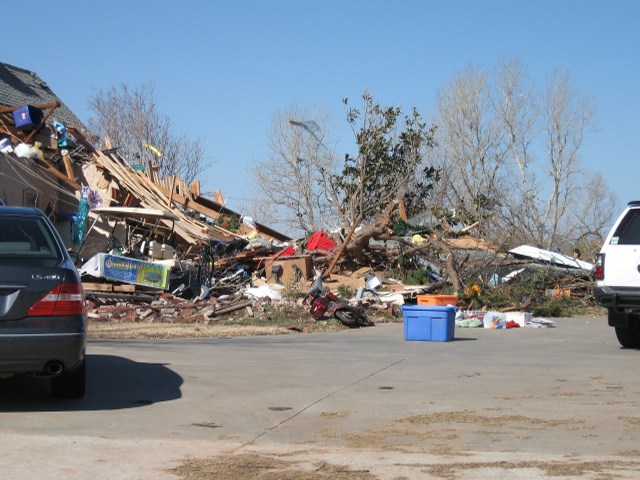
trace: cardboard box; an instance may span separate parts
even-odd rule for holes
[[[309,280],[312,276],[313,269],[312,258],[308,255],[292,256],[282,258],[269,262],[266,266],[267,283],[277,283],[283,285]]]
[[[98,253],[83,265],[80,269],[80,274],[87,274],[99,278],[103,278],[108,280],[162,289],[167,291],[169,284],[169,267],[162,265],[131,258],[111,255],[104,253]]]
[[[402,308],[404,324],[404,334],[405,340],[430,341],[440,341],[444,342],[453,340],[454,336],[456,307],[449,307],[443,306],[435,307],[412,305],[406,305],[401,307]]]
[[[513,321],[517,323],[520,327],[524,327],[526,323],[530,323],[532,320],[532,313],[528,312],[505,312],[506,322]]]

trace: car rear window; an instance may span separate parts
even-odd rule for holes
[[[618,244],[625,245],[640,244],[640,209],[630,209],[627,213],[616,229],[616,230],[610,241],[611,244]]]
[[[62,256],[55,238],[49,227],[42,218],[34,217],[0,216],[0,257],[43,258],[54,259]]]

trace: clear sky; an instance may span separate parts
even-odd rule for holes
[[[22,2],[2,2],[2,16],[5,22],[5,39],[1,61],[35,71],[83,121],[88,117],[87,101],[96,91],[125,83],[132,86],[151,81],[155,83],[159,111],[171,119],[177,132],[205,138],[205,149],[214,165],[199,176],[205,191],[220,189],[231,207],[242,211],[252,195],[249,173],[252,163],[268,155],[267,133],[274,113],[293,103],[303,106],[320,106],[344,124],[345,139],[338,147],[339,154],[352,153],[352,139],[347,137],[342,98],[358,99],[366,87],[380,104],[418,108],[426,118],[434,114],[435,94],[454,75],[469,65],[491,70],[505,59],[519,58],[540,87],[548,81],[557,66],[571,71],[575,88],[594,98],[598,131],[589,135],[581,155],[587,168],[602,172],[623,203],[640,197],[638,189],[640,120],[640,0],[315,0],[226,0],[111,0],[107,2],[80,0]]]

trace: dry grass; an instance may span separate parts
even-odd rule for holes
[[[639,464],[635,462],[602,461],[598,462],[589,461],[579,462],[553,462],[525,461],[513,462],[501,461],[499,462],[463,462],[439,464],[425,466],[429,474],[435,477],[451,480],[458,478],[457,473],[464,470],[470,471],[491,469],[514,470],[530,469],[544,472],[549,477],[574,477],[583,478],[587,475],[595,474],[603,480],[607,479],[620,478],[612,473],[619,469],[637,468]]]
[[[399,420],[400,423],[408,423],[414,425],[424,425],[438,423],[444,423],[448,424],[461,423],[479,425],[502,426],[510,424],[522,424],[546,426],[556,426],[579,423],[583,423],[583,421],[577,420],[550,420],[520,416],[509,415],[493,416],[485,416],[479,415],[466,411],[453,411],[449,412],[439,412],[413,416],[404,418]]]
[[[239,455],[224,455],[210,459],[196,460],[189,460],[170,472],[185,480],[374,480],[378,478],[365,471],[355,471],[343,466],[332,465],[325,462],[315,465],[311,468],[304,468],[304,465],[291,461],[286,461],[264,455],[252,454],[243,454]]]
[[[312,465],[294,461],[287,461],[268,455],[251,453],[236,455],[223,455],[208,459],[188,460],[170,471],[183,480],[374,480],[378,478],[367,470],[353,470],[348,467],[330,464],[326,462],[316,463]],[[426,463],[397,466],[409,467],[428,474],[433,477],[454,480],[464,471],[471,472],[475,471],[485,478],[489,470],[529,470],[543,472],[546,477],[572,477],[581,478],[594,475],[603,480],[608,479],[619,478],[615,472],[619,470],[636,470],[640,465],[638,461],[538,461],[532,461],[459,462]],[[431,452],[447,456],[455,453],[451,451]]]
[[[454,440],[460,445],[472,444],[481,438],[485,441],[501,442],[501,436],[516,432],[518,439],[531,440],[535,434],[543,436],[551,429],[560,427],[569,428],[584,427],[584,421],[577,419],[546,419],[515,415],[507,415],[487,416],[468,411],[449,411],[428,413],[401,418],[383,426],[355,433],[341,434],[332,433],[334,437],[343,439],[351,448],[362,449],[407,452],[425,451],[435,455],[466,456],[465,448],[453,450],[447,446]]]

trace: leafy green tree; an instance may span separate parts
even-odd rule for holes
[[[400,206],[409,216],[426,210],[429,193],[434,181],[438,181],[438,171],[424,161],[425,152],[434,147],[434,127],[427,125],[414,107],[409,115],[403,115],[399,107],[384,107],[374,101],[371,95],[365,90],[362,110],[348,107],[347,120],[355,136],[358,152],[355,156],[347,155],[341,172],[333,177],[331,198],[335,199],[344,226],[349,229],[344,243],[348,255],[361,259],[368,246],[369,238],[389,233]],[[349,106],[349,99],[343,99],[344,104]]]
[[[425,150],[433,148],[434,128],[427,125],[422,119],[418,111],[414,107],[409,115],[403,115],[399,107],[384,107],[374,101],[370,93],[363,93],[364,109],[348,108],[347,119],[354,133],[358,149],[357,156],[346,155],[342,172],[334,177],[334,187],[340,203],[339,209],[345,222],[349,226],[363,222],[368,223],[381,220],[380,215],[386,220],[397,200],[401,199],[409,216],[423,211],[434,180],[439,179],[437,170],[423,161]],[[343,99],[344,104],[349,106],[348,99]]]

